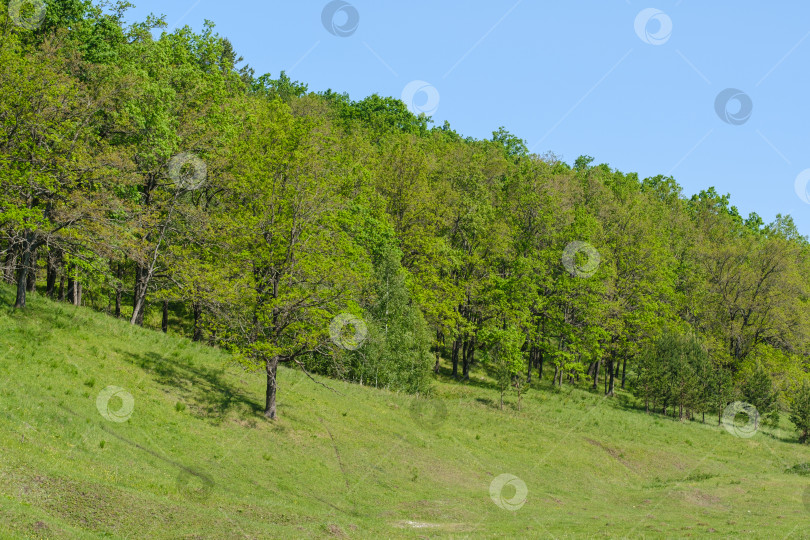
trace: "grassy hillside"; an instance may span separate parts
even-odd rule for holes
[[[182,339],[135,327],[89,310],[52,303],[34,295],[27,312],[0,311],[0,536],[59,538],[190,538],[349,537],[353,538],[516,537],[693,537],[810,538],[810,498],[802,499],[810,478],[784,472],[794,465],[810,461],[810,450],[795,443],[789,429],[757,433],[752,439],[737,438],[711,424],[683,423],[633,410],[621,396],[611,401],[580,390],[551,391],[547,382],[529,392],[519,413],[513,405],[498,411],[496,392],[480,379],[465,386],[439,380],[434,401],[427,402],[370,388],[326,380],[339,394],[314,383],[297,371],[280,372],[280,420],[272,424],[262,419],[263,380],[230,363],[229,356]],[[518,477],[528,488],[525,503],[517,512],[498,507],[490,496],[490,483],[504,472]],[[124,423],[105,419],[97,407],[98,394],[113,384],[132,395],[132,414]],[[108,402],[113,413],[127,403],[121,394]],[[8,306],[12,290],[2,287],[0,302]],[[518,489],[511,485],[501,493],[508,503]]]

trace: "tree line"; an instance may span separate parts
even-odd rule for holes
[[[688,198],[673,177],[638,178],[582,156],[569,165],[553,154],[530,154],[523,140],[501,127],[486,141],[467,137],[422,115],[416,116],[398,99],[373,95],[358,101],[332,90],[316,92],[286,76],[257,75],[209,22],[199,34],[187,27],[167,32],[162,17],[126,25],[127,1],[97,5],[87,0],[49,0],[40,26],[20,27],[4,8],[0,24],[0,258],[3,279],[16,285],[15,308],[25,308],[27,294],[37,290],[52,298],[98,309],[142,326],[149,310],[159,313],[164,332],[174,312],[188,337],[230,350],[247,366],[261,369],[267,381],[266,416],[276,417],[277,367],[282,363],[341,379],[415,393],[428,392],[432,375],[446,358],[451,375],[464,381],[477,365],[487,369],[502,390],[522,392],[535,380],[549,379],[553,385],[580,384],[613,396],[618,386],[632,391],[649,410],[687,417],[721,412],[734,398],[750,399],[769,419],[781,409],[810,411],[808,381],[808,243],[787,215],[767,224],[755,213],[745,217],[712,187]]]

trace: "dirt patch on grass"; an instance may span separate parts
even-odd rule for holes
[[[476,529],[473,525],[462,523],[433,523],[411,520],[404,520],[393,523],[394,526],[401,529],[424,530],[440,531],[445,532],[471,532]]]
[[[721,506],[722,500],[718,497],[699,490],[692,490],[683,493],[684,500],[690,504],[701,507],[709,508],[714,507]]]
[[[634,468],[630,462],[622,457],[622,453],[618,450],[610,447],[598,441],[586,437],[584,440],[591,444],[600,448],[607,452],[609,455],[621,463],[629,469],[634,470]]]

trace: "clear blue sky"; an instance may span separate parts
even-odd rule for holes
[[[330,88],[360,99],[373,93],[400,97],[411,81],[424,81],[432,86],[415,93],[414,107],[436,107],[433,117],[438,126],[446,120],[461,134],[486,139],[501,125],[527,141],[533,152],[553,151],[569,163],[583,153],[624,172],[638,172],[641,178],[671,173],[689,195],[711,186],[730,195],[744,216],[754,210],[768,222],[778,213],[792,214],[803,234],[810,235],[810,206],[795,191],[796,178],[810,166],[810,2],[662,0],[651,4],[637,0],[596,0],[585,2],[411,0],[407,2],[351,0],[331,18],[338,30],[350,23],[353,9],[360,22],[343,37],[331,34],[321,21],[327,0],[266,1],[250,0],[132,0],[138,6],[129,13],[133,21],[149,13],[166,14],[168,24],[201,29],[204,19],[211,19],[258,74],[286,72],[316,92]],[[745,93],[724,107],[732,124],[721,119],[716,111],[715,98],[729,87]],[[750,99],[750,116],[744,110]]]

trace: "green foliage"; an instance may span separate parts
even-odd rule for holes
[[[501,126],[497,131],[493,132],[492,141],[501,145],[502,145],[507,156],[511,158],[516,158],[527,157],[529,153],[525,140],[519,138],[509,132],[505,127]]]
[[[503,409],[504,403],[504,395],[525,370],[525,360],[522,350],[523,336],[517,328],[507,324],[504,328],[488,327],[483,330],[480,335],[481,342],[487,348],[486,365],[492,374],[500,393],[500,408]],[[520,386],[516,386],[518,393],[520,398]]]
[[[805,382],[799,389],[797,393],[793,398],[790,408],[789,418],[799,432],[799,441],[805,443],[810,442],[810,384]]]
[[[357,121],[361,125],[367,127],[373,132],[378,134],[393,133],[425,134],[429,120],[423,116],[415,116],[401,100],[389,97],[384,97],[374,94],[370,96],[352,104],[344,109],[343,115],[345,120]]]
[[[805,462],[801,463],[798,463],[785,470],[785,474],[794,474],[802,476],[810,476],[810,463]]]
[[[426,393],[430,386],[429,369],[432,361],[429,349],[430,340],[426,324],[421,312],[413,302],[405,282],[405,273],[400,264],[398,251],[390,249],[383,253],[381,259],[376,265],[374,274],[373,295],[366,309],[374,328],[367,352],[363,351],[364,361],[360,375],[368,381],[374,380],[374,386],[415,393]]]
[[[757,364],[754,369],[743,375],[743,380],[740,386],[741,395],[745,401],[755,406],[759,414],[759,416],[764,422],[772,424],[778,424],[779,413],[778,402],[778,394],[773,384],[771,377],[765,370],[761,364]]]
[[[639,376],[636,385],[637,391],[644,400],[648,410],[660,406],[664,408],[673,407],[673,414],[677,407],[678,418],[683,418],[693,412],[706,412],[714,388],[711,381],[711,375],[714,369],[705,350],[698,340],[693,335],[682,335],[666,329],[643,353],[639,362]]]
[[[308,88],[306,84],[291,80],[285,71],[281,71],[278,79],[272,79],[271,75],[267,74],[261,76],[251,82],[251,91],[259,95],[269,98],[279,98],[288,103],[295,99],[306,95]]]
[[[743,219],[729,197],[709,188],[689,198],[674,178],[661,175],[643,179],[582,155],[569,165],[553,155],[532,155],[524,141],[501,126],[489,140],[477,140],[408,110],[401,100],[376,94],[357,100],[333,90],[316,93],[284,73],[257,76],[209,20],[199,32],[187,27],[167,31],[164,18],[151,16],[128,25],[126,1],[94,5],[84,0],[49,0],[45,23],[35,31],[11,27],[4,9],[0,53],[0,119],[6,138],[0,141],[0,247],[3,279],[17,282],[16,306],[22,310],[26,294],[43,285],[50,296],[85,290],[71,299],[147,325],[164,316],[169,329],[232,351],[247,368],[262,370],[272,391],[278,363],[388,389],[426,393],[432,364],[437,374],[448,368],[456,379],[469,380],[483,363],[503,391],[517,390],[545,365],[558,389],[565,384],[588,385],[615,397],[628,385],[649,407],[685,417],[721,412],[734,398],[749,400],[771,424],[778,422],[779,405],[792,402],[807,371],[810,284],[803,270],[810,264],[810,246],[787,215],[766,224],[755,212]],[[357,351],[337,347],[330,338],[329,323],[344,312],[365,320],[369,336]],[[189,173],[202,163],[200,184],[191,188],[176,178],[176,158],[192,160],[179,170]]]

